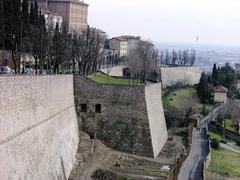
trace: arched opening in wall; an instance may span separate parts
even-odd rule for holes
[[[97,104],[95,107],[95,112],[97,113],[101,113],[102,112],[101,108],[101,104]]]
[[[84,104],[80,104],[80,111],[83,112],[87,112],[87,104],[83,103]]]

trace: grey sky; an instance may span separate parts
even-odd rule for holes
[[[199,42],[205,44],[240,45],[240,0],[86,0],[84,1],[90,4],[89,11],[89,25],[97,27],[107,32],[110,37],[112,36],[124,34],[139,35],[146,39],[149,39],[153,41],[165,42],[194,43],[198,33],[199,35]]]

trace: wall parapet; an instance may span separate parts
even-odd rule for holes
[[[163,89],[169,86],[173,86],[177,84],[188,85],[194,85],[198,83],[199,83],[202,71],[201,71],[200,67],[162,67],[161,70],[161,77]]]

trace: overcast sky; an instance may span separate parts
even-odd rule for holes
[[[89,10],[89,25],[100,28],[108,33],[109,37],[125,34],[134,35],[139,35],[146,39],[156,42],[194,43],[198,34],[199,34],[199,43],[204,44],[229,45],[240,45],[240,0],[86,0],[84,1],[90,5]]]

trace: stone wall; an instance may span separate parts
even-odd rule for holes
[[[123,76],[123,68],[124,70],[125,66],[117,66],[115,67],[110,67],[108,70],[107,68],[101,69],[102,72],[106,74],[109,74],[111,76],[116,76],[120,77]]]
[[[161,101],[152,103],[160,106],[154,110],[149,105],[150,101],[156,97],[156,100],[161,100],[161,89],[154,87],[155,94],[150,98],[151,89],[144,86],[131,86],[105,85],[99,84],[85,77],[79,76],[75,76],[74,79],[75,101],[77,113],[79,119],[79,123],[83,131],[90,133],[96,133],[97,138],[99,139],[108,146],[120,151],[139,155],[143,156],[156,157],[165,143],[167,135],[165,121],[161,104]],[[101,113],[96,113],[95,108],[96,104],[101,104]],[[81,104],[87,104],[87,112],[81,112]],[[149,118],[149,113],[153,113],[153,111],[156,115]],[[156,90],[160,90],[157,98]],[[147,95],[145,95],[145,91],[148,91]],[[154,128],[153,129],[154,123],[156,123]],[[164,122],[158,122],[163,120]]]
[[[79,138],[78,135],[78,129],[76,113],[74,105],[73,86],[73,78],[70,74],[66,76],[0,76],[0,110],[1,108],[0,125],[0,179],[19,180],[23,179],[26,180],[44,180],[65,179],[69,176],[75,160],[75,154],[77,150]]]
[[[166,87],[175,85],[179,83],[186,85],[193,85],[198,83],[201,77],[201,74],[202,72],[199,67],[163,67],[165,68],[161,68],[161,74],[162,84],[163,88],[167,88]]]

